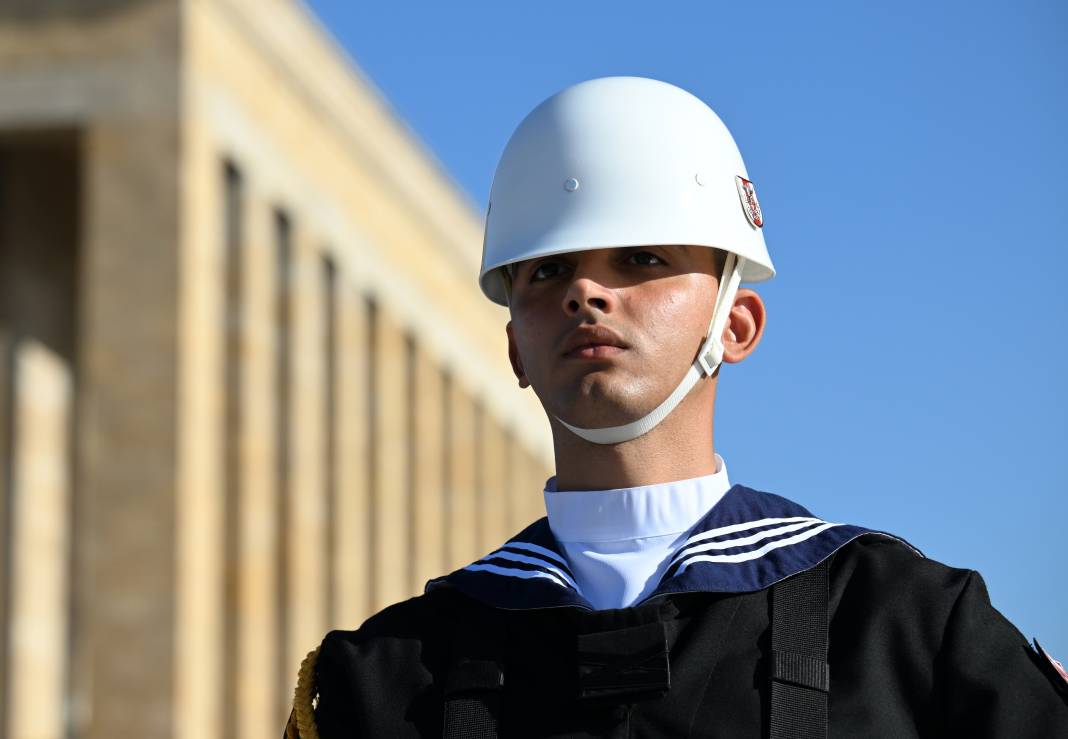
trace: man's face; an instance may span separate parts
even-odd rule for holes
[[[718,286],[714,250],[704,247],[676,246],[647,246],[596,250],[545,257],[520,263],[516,269],[510,298],[509,351],[521,384],[530,383],[548,413],[581,427],[606,427],[630,422],[654,409],[676,386],[694,360],[707,331]]]

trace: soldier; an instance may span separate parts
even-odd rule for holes
[[[979,574],[930,561],[900,538],[860,527],[826,522],[788,499],[729,482],[725,463],[713,447],[713,411],[720,364],[744,361],[760,344],[767,317],[761,297],[739,283],[765,281],[775,274],[762,235],[763,214],[735,143],[720,119],[701,100],[670,84],[638,77],[609,77],[576,84],[544,101],[522,121],[505,148],[490,191],[480,284],[486,296],[509,308],[508,350],[519,384],[537,393],[552,426],[557,471],[544,492],[547,515],[475,563],[429,583],[425,594],[381,611],[355,632],[331,632],[304,665],[288,733],[303,736],[587,737],[1068,736],[1068,678],[991,606]]]

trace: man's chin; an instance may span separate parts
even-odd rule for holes
[[[622,400],[613,402],[605,398],[594,400],[586,398],[569,403],[554,404],[557,410],[548,410],[554,416],[572,426],[583,428],[605,428],[623,425],[634,421],[649,413],[632,401],[628,402]]]
[[[545,393],[535,391],[548,414],[579,428],[606,428],[625,424],[641,418],[654,408],[661,401],[651,397],[657,393],[639,378],[604,372],[592,372],[570,382],[556,386]]]

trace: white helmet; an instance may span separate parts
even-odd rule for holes
[[[644,434],[667,416],[703,375],[711,375],[722,360],[721,336],[739,281],[764,282],[775,274],[761,231],[763,219],[755,193],[733,138],[719,117],[697,97],[669,83],[641,77],[606,77],[575,84],[542,102],[519,125],[505,147],[494,176],[487,209],[480,282],[483,292],[496,303],[508,305],[506,265],[554,254],[614,247],[682,244],[713,247],[729,252],[709,332],[695,362],[675,391],[652,412],[636,422],[604,429],[581,429],[560,421],[577,435],[597,443],[620,443]]]

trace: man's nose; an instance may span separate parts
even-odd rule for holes
[[[563,299],[563,310],[570,316],[576,315],[583,311],[589,311],[593,310],[603,313],[611,312],[614,306],[614,297],[611,291],[594,280],[587,277],[579,277],[571,283]]]

